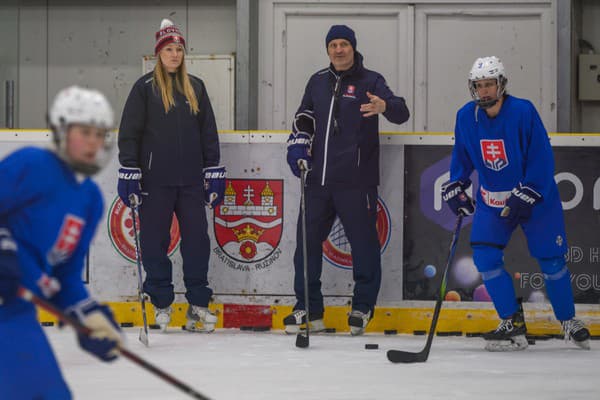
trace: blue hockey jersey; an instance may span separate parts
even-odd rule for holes
[[[534,106],[530,101],[512,96],[506,95],[499,113],[495,118],[489,118],[484,109],[476,109],[475,102],[471,101],[462,107],[457,113],[455,129],[455,141],[450,172],[450,181],[458,181],[467,182],[473,170],[477,170],[479,177],[479,188],[474,188],[477,192],[477,207],[486,207],[501,211],[512,189],[520,183],[531,188],[543,196],[543,207],[559,200],[557,186],[554,180],[554,159],[548,135]]]
[[[84,258],[103,212],[103,200],[99,188],[91,179],[78,177],[56,154],[48,150],[28,147],[13,153],[0,162],[0,225],[7,227],[18,245],[18,257],[22,275],[22,285],[41,296],[36,283],[43,273],[56,278],[60,281],[62,289],[50,300],[59,308],[64,309],[88,297],[88,292],[82,280]],[[33,308],[31,304],[19,299],[0,307],[0,320],[7,318],[16,313]]]

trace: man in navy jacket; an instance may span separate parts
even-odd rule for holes
[[[333,25],[326,36],[326,49],[331,62],[329,67],[314,74],[309,80],[300,106],[295,116],[292,132],[288,141],[287,160],[293,173],[299,177],[302,166],[308,170],[305,188],[310,318],[311,330],[316,331],[324,329],[322,317],[324,309],[320,278],[322,267],[322,243],[326,240],[337,215],[340,219],[352,249],[354,288],[351,313],[348,321],[353,335],[361,335],[372,317],[381,281],[380,246],[376,229],[377,199],[377,187],[379,183],[379,113],[395,124],[401,124],[408,120],[409,114],[404,99],[393,94],[382,75],[364,68],[362,55],[356,51],[356,39],[354,31],[346,25]],[[306,322],[305,310],[301,222],[299,217],[297,236],[297,246],[294,258],[295,273],[294,288],[297,300],[294,311],[283,320],[288,333],[297,332],[301,324]]]

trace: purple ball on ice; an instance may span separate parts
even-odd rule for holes
[[[437,271],[435,266],[431,265],[427,265],[424,269],[424,273],[425,277],[430,278],[431,278],[435,276]]]

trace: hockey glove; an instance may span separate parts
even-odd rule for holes
[[[0,305],[7,304],[16,298],[18,289],[20,282],[21,273],[17,255],[17,245],[8,229],[4,228],[0,228]]]
[[[465,216],[472,215],[475,211],[475,204],[472,198],[467,195],[465,191],[471,184],[471,182],[464,183],[460,181],[456,181],[454,182],[449,182],[442,187],[442,198],[448,205],[452,211],[457,216],[461,214]]]
[[[90,329],[91,333],[87,335],[78,333],[79,345],[85,350],[95,356],[104,361],[111,361],[117,358],[119,354],[119,348],[123,343],[120,327],[114,319],[112,312],[107,306],[99,304],[94,300],[89,298],[78,303],[66,310],[69,315],[76,318],[84,325]]]
[[[142,199],[141,196],[141,187],[140,182],[142,175],[140,168],[121,167],[118,172],[118,194],[123,203],[128,207],[134,207],[141,204]]]
[[[504,217],[509,224],[514,225],[525,222],[531,217],[532,210],[534,206],[542,201],[542,196],[531,188],[523,185],[520,182],[516,187],[512,189],[511,194],[508,198],[505,206],[501,212],[501,217]]]
[[[315,121],[313,111],[309,110],[304,110],[297,113],[294,120],[293,125],[292,132],[295,133],[303,132],[308,134],[311,138],[315,132]]]
[[[212,167],[208,167],[203,170],[204,174],[205,200],[206,205],[210,208],[215,208],[223,201],[226,182],[226,171],[224,166],[214,166]]]
[[[288,139],[287,156],[287,161],[293,174],[297,177],[300,177],[301,173],[300,163],[308,172],[312,167],[312,162],[311,149],[312,139],[310,135],[305,132],[299,132],[297,133],[292,133]]]

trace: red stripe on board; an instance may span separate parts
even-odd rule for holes
[[[238,328],[242,326],[251,326],[249,327],[265,326],[272,327],[272,314],[270,306],[266,305],[252,305],[230,304],[223,304],[223,328]]]

